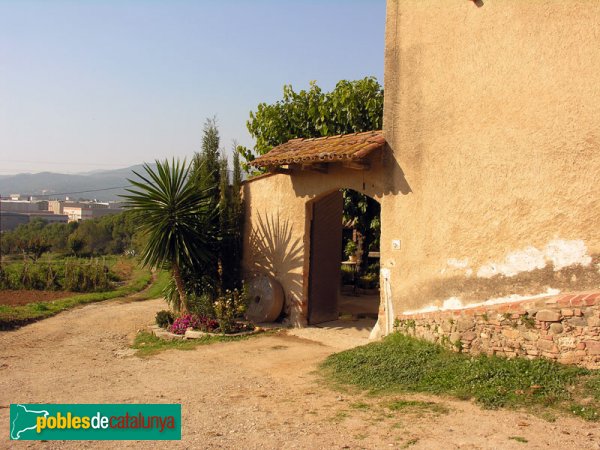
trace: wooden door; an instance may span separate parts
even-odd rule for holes
[[[314,324],[335,320],[339,319],[338,300],[341,271],[343,198],[339,190],[313,203],[311,226],[310,253],[309,284],[308,324]]]

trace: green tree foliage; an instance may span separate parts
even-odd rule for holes
[[[265,154],[274,147],[295,138],[311,138],[382,129],[383,115],[383,88],[373,76],[354,81],[340,80],[331,92],[324,92],[315,82],[311,82],[308,90],[295,91],[291,85],[285,85],[283,89],[283,99],[272,104],[260,103],[255,112],[251,112],[247,127],[256,142],[253,152],[241,145],[238,150],[247,162],[253,160],[255,156]]]
[[[214,213],[211,207],[211,187],[205,190],[199,190],[196,181],[190,175],[190,167],[184,162],[173,160],[171,163],[156,161],[156,170],[145,163],[145,175],[134,172],[139,180],[128,180],[134,187],[126,189],[129,194],[123,196],[127,201],[127,207],[135,211],[140,229],[149,237],[142,254],[142,264],[154,267],[162,267],[170,265],[180,301],[174,307],[185,313],[188,309],[187,297],[182,268],[189,268],[214,265],[215,260],[213,249],[214,238],[210,224]]]
[[[331,92],[324,92],[315,82],[311,82],[308,90],[295,91],[290,84],[283,87],[283,99],[272,104],[260,103],[255,112],[251,112],[247,127],[256,143],[253,151],[240,145],[237,149],[246,162],[244,166],[249,172],[248,163],[258,155],[263,155],[276,146],[295,138],[311,138],[368,131],[381,129],[383,120],[383,88],[373,76],[354,81],[340,80]],[[364,268],[368,251],[373,243],[378,247],[379,225],[379,204],[374,200],[356,191],[344,190],[344,210],[345,220],[356,224],[356,229],[363,235],[363,257],[361,264]]]
[[[136,224],[134,216],[131,212],[124,212],[119,214],[109,215],[97,219],[66,224],[58,223],[49,223],[42,219],[34,219],[30,223],[21,225],[13,231],[2,233],[2,255],[19,254],[29,257],[35,261],[46,251],[51,251],[56,254],[68,255],[97,256],[112,254],[121,254],[141,248],[140,237],[136,236]]]
[[[215,250],[218,262],[214,267],[209,266],[185,268],[188,294],[196,297],[206,295],[213,299],[224,292],[241,286],[241,230],[242,222],[241,185],[242,179],[239,155],[234,154],[233,171],[231,178],[227,158],[221,154],[220,145],[220,137],[215,118],[207,120],[204,127],[201,151],[195,154],[193,161],[192,177],[199,189],[209,189],[211,209],[216,212],[210,225],[216,231]]]

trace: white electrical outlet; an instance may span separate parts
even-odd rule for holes
[[[395,239],[393,240],[392,241],[392,250],[400,250],[401,248],[401,241],[399,239]]]

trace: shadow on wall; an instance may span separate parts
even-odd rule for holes
[[[349,169],[344,172],[330,172],[318,175],[316,180],[314,172],[295,171],[291,177],[294,191],[297,196],[313,198],[324,193],[343,188],[349,188],[380,200],[385,195],[410,194],[412,190],[405,176],[404,172],[397,161],[390,146],[386,145],[381,152],[371,156],[368,161],[372,169],[365,171],[360,171]],[[319,184],[315,184],[317,179]]]
[[[284,288],[285,300],[284,313],[294,324],[302,314],[302,292],[303,244],[300,238],[293,239],[293,229],[288,220],[282,220],[277,216],[272,215],[264,217],[258,214],[255,223],[250,232],[249,241],[249,249],[252,259],[252,265],[249,269],[254,273],[269,274],[278,280]]]

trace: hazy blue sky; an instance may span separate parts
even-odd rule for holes
[[[233,138],[245,145],[254,145],[245,127],[249,112],[261,101],[272,102],[282,97],[282,84],[292,84],[295,89],[306,88],[311,79],[329,91],[339,79],[356,79],[373,74],[383,83],[385,0],[241,1],[184,1],[0,0],[0,174],[49,170],[75,172],[122,167],[159,158],[190,155],[199,148],[203,123],[206,117],[217,115],[223,146],[230,150]]]

